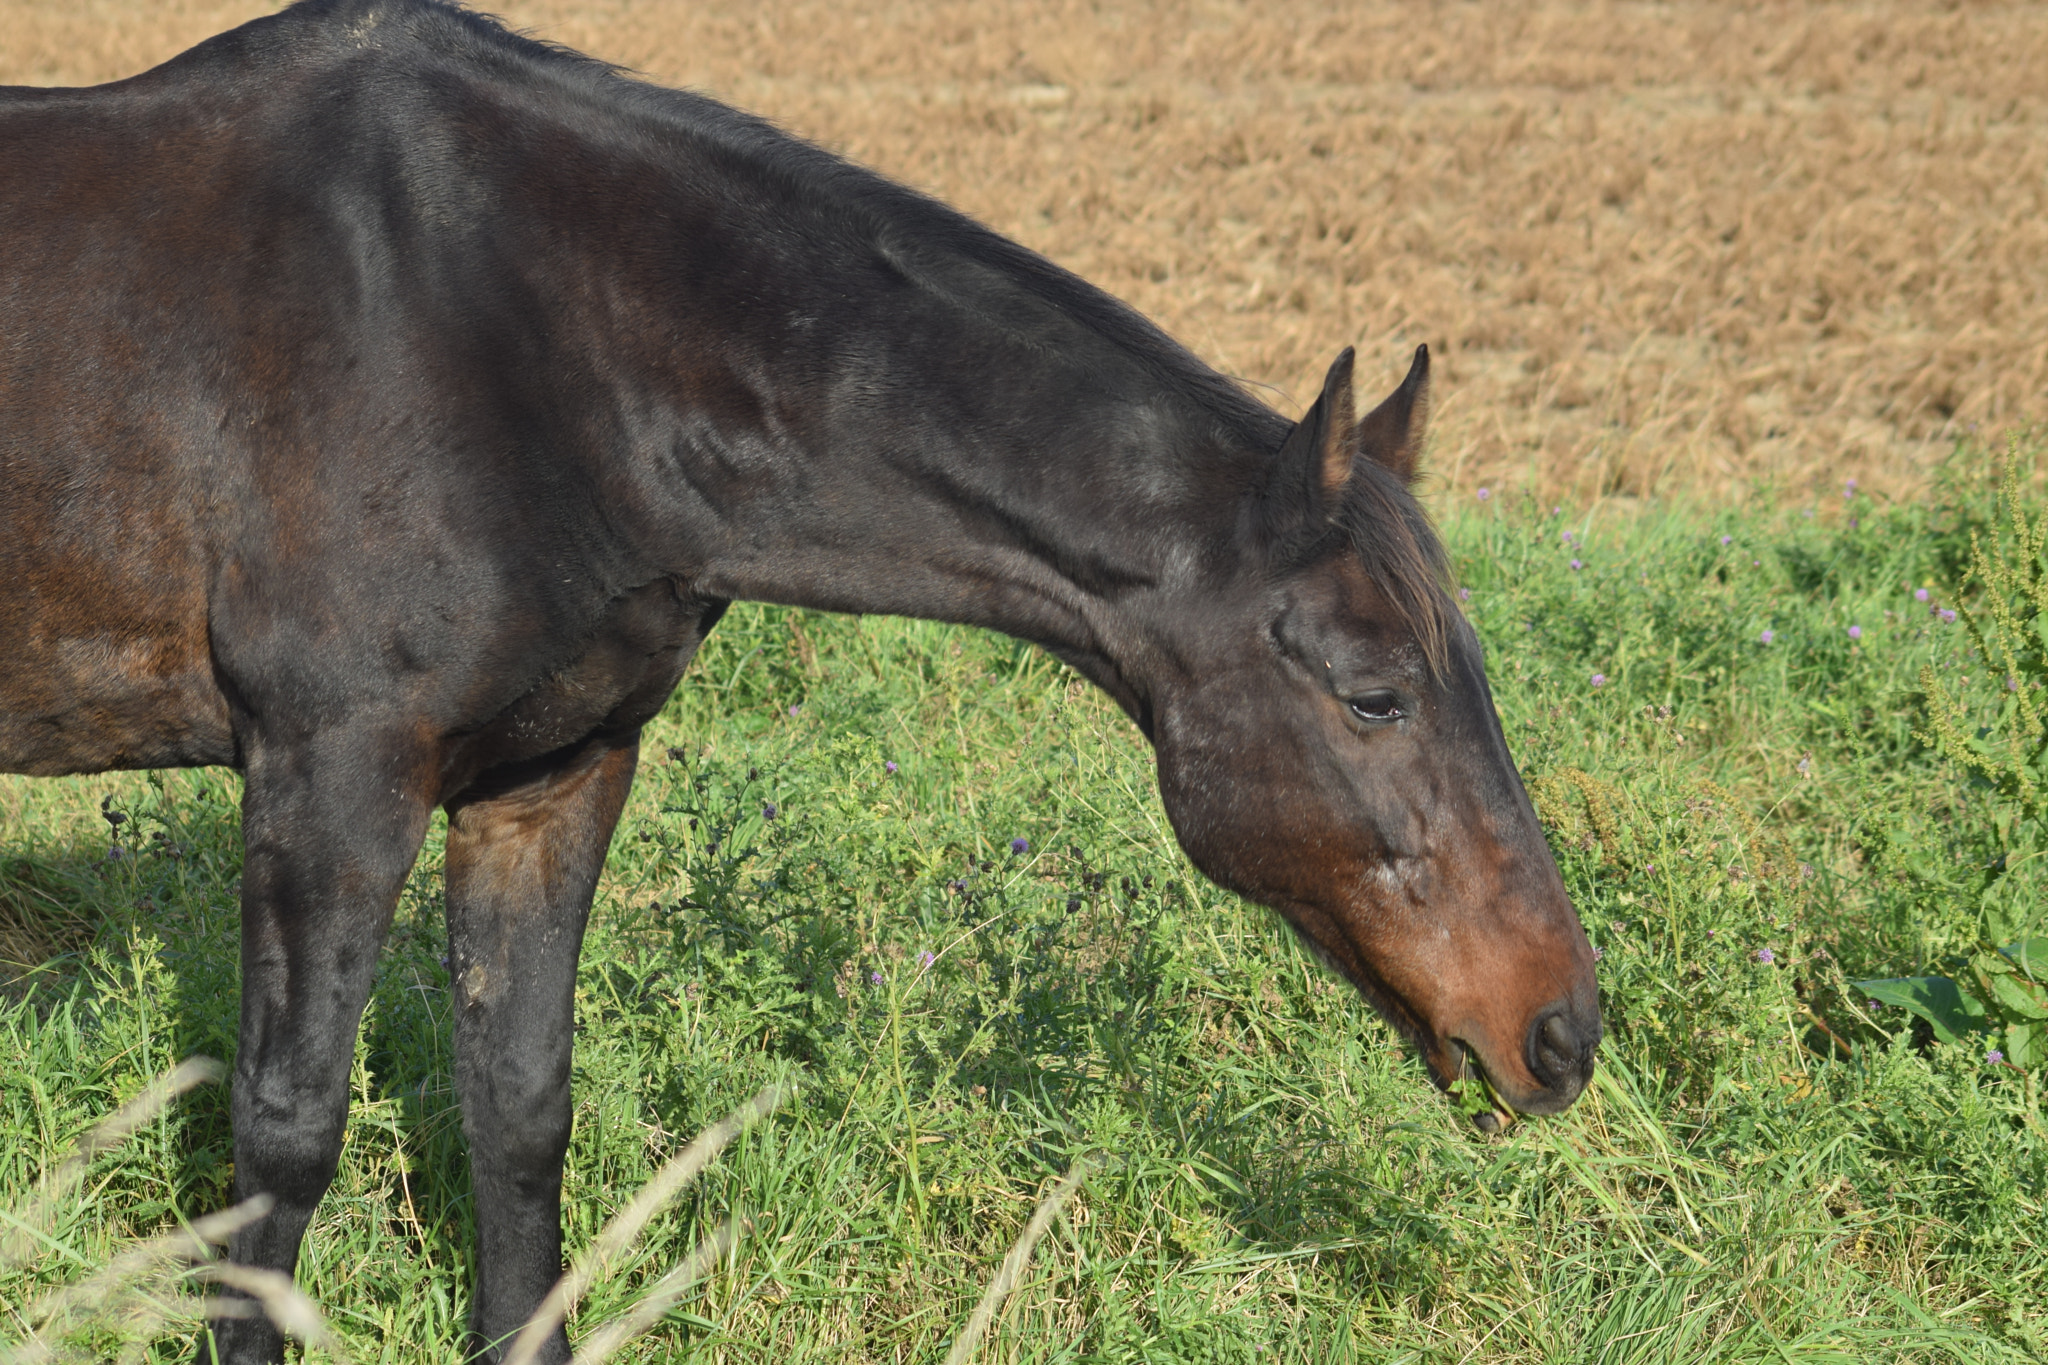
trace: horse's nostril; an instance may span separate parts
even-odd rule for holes
[[[1597,1023],[1590,1031],[1579,1028],[1567,1009],[1555,1009],[1544,1014],[1531,1026],[1527,1041],[1526,1056],[1531,1073],[1547,1087],[1555,1089],[1568,1084],[1575,1089],[1583,1085],[1591,1069],[1592,1056],[1599,1037]]]

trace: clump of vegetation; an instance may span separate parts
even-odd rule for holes
[[[658,723],[607,869],[579,980],[575,1132],[565,1181],[574,1254],[700,1130],[770,1084],[798,1082],[796,1096],[734,1143],[581,1300],[569,1326],[586,1343],[711,1245],[726,1247],[621,1360],[942,1361],[1049,1193],[1066,1191],[1001,1310],[984,1313],[979,1360],[1155,1361],[2024,1361],[2048,1354],[2042,1209],[2048,1178],[2038,1065],[2015,1064],[2010,1034],[1948,1033],[1855,983],[1942,975],[1973,990],[1988,923],[1977,891],[2012,830],[2013,797],[1929,745],[1928,667],[1976,731],[2006,714],[1959,680],[2008,667],[1971,557],[1972,531],[1993,565],[2015,509],[1964,479],[1939,498],[1891,505],[1849,488],[1809,506],[1574,511],[1490,497],[1445,516],[1464,608],[1480,631],[1502,720],[1595,947],[1609,1032],[1593,1087],[1569,1113],[1484,1136],[1430,1085],[1419,1063],[1268,914],[1204,884],[1176,850],[1154,791],[1149,751],[1116,710],[1058,664],[1010,640],[916,623],[735,607]],[[238,833],[229,773],[0,781],[0,878],[35,877],[11,902],[95,926],[1,1003],[0,1209],[23,1209],[77,1136],[188,1054],[233,1055]],[[357,1361],[452,1354],[465,1322],[471,1196],[450,1079],[437,832],[400,908],[359,1047],[348,1149],[308,1241],[299,1282]],[[100,1274],[135,1243],[232,1203],[225,1092],[204,1086],[104,1154],[0,1277],[0,1344],[27,1338],[23,1309]],[[94,1358],[181,1361],[199,1324],[187,1293],[68,1339]],[[2041,903],[2042,860],[2009,859],[1996,882],[2001,907]]]
[[[1984,1034],[1990,1059],[2029,1069],[2048,1060],[2048,937],[2039,936],[2044,914],[2038,895],[2039,861],[2048,851],[2048,699],[2041,694],[2048,683],[2048,512],[2027,513],[2030,466],[2016,444],[2007,457],[1993,527],[1973,534],[1957,613],[1972,645],[1962,666],[1977,675],[1923,665],[1919,680],[1928,704],[1927,730],[1919,737],[1978,778],[1992,798],[1992,851],[1969,889],[1978,913],[1977,943],[1943,975],[1857,982],[1875,998],[1913,1011],[1947,1043]]]

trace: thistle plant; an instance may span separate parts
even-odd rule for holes
[[[1985,780],[1999,796],[1998,838],[2005,856],[1993,868],[1998,877],[2036,850],[2048,787],[2048,721],[2040,695],[2048,675],[2048,514],[2029,519],[2025,506],[2023,465],[2015,448],[2003,476],[1990,546],[1975,532],[1963,585],[1966,595],[1956,609],[1999,694],[1996,716],[1973,726],[1972,709],[1959,687],[1952,689],[1930,665],[1922,668],[1919,679],[1928,701],[1927,729],[1917,737]]]
[[[1861,982],[1874,999],[1905,1007],[1928,1021],[1943,1041],[1960,1041],[1964,1034],[1992,1034],[1988,1059],[2026,1068],[2048,1059],[2048,938],[2025,936],[2040,913],[2015,872],[2044,853],[2044,814],[2048,814],[2048,714],[2042,695],[2048,680],[2048,512],[2029,518],[2024,494],[2028,465],[2014,445],[2006,462],[1990,539],[1974,532],[1957,611],[1995,694],[1990,707],[1966,697],[1967,675],[1952,686],[1930,665],[1919,672],[1927,702],[1926,729],[1915,736],[1982,780],[1992,792],[1997,855],[1985,863],[1976,887],[1980,943],[1948,976]]]

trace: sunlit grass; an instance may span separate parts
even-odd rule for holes
[[[1971,1361],[2036,1359],[2046,1349],[2042,1199],[2048,1155],[2034,1079],[1920,1038],[1843,987],[1857,975],[1916,971],[1968,934],[1953,900],[1989,818],[1970,787],[1913,741],[1919,667],[1966,663],[1937,615],[1979,495],[1959,482],[1940,504],[1635,513],[1470,504],[1447,524],[1507,728],[1596,945],[1611,1032],[1595,1086],[1572,1112],[1483,1138],[1461,1123],[1402,1047],[1267,914],[1203,884],[1171,845],[1142,742],[1110,706],[1046,657],[1005,640],[922,624],[736,607],[657,726],[609,864],[582,970],[567,1238],[578,1254],[691,1137],[771,1083],[799,1086],[592,1281],[569,1323],[584,1344],[728,1225],[733,1243],[619,1361],[942,1361],[1063,1173],[1086,1172],[990,1319],[977,1361]],[[0,783],[0,898],[69,928],[0,1019],[0,1209],[23,1211],[78,1136],[188,1054],[233,1055],[237,783],[216,772]],[[437,835],[402,904],[357,1055],[356,1100],[342,1172],[314,1224],[299,1282],[354,1361],[445,1359],[461,1334],[469,1280],[470,1200],[449,1074]],[[225,1090],[201,1087],[101,1157],[0,1279],[0,1343],[27,1340],[29,1305],[97,1273],[134,1243],[231,1202]],[[197,1326],[190,1282],[148,1324],[113,1312],[63,1338],[78,1358],[181,1359]]]

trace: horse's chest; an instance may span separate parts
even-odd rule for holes
[[[603,733],[627,733],[647,722],[665,701],[723,605],[686,597],[667,579],[642,586],[613,603],[581,648],[475,733],[465,747],[468,767],[475,771],[536,758]]]

